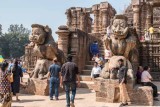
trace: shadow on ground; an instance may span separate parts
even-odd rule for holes
[[[40,101],[44,101],[44,99],[36,99],[38,100],[32,99],[25,99],[20,101],[17,103],[22,103],[33,102]],[[12,100],[14,101],[11,102],[18,102],[16,101]],[[18,105],[18,107],[19,107],[19,106]]]
[[[25,107],[23,106],[11,106],[14,107]]]

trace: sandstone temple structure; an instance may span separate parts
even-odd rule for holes
[[[67,22],[67,23],[65,26],[63,25],[58,28],[59,29],[56,33],[59,35],[58,38],[58,48],[62,50],[64,53],[66,57],[67,54],[71,54],[74,56],[74,60],[78,65],[81,71],[85,68],[85,64],[88,63],[90,63],[89,52],[89,45],[95,40],[97,40],[101,42],[101,38],[106,34],[107,26],[111,25],[110,24],[110,21],[116,13],[116,10],[112,7],[110,3],[106,2],[102,2],[102,3],[94,5],[93,6],[89,8],[73,7],[70,8],[66,10]],[[32,71],[36,62],[36,57],[32,55],[32,50],[30,47],[26,46],[25,55],[26,56],[25,59],[26,65],[29,71]],[[101,52],[103,53],[103,46],[102,44]],[[95,17],[91,17],[92,14]],[[87,72],[87,74],[90,74],[90,72]]]
[[[140,39],[143,35],[144,37],[144,32],[145,28],[147,30],[152,26],[153,26],[155,31],[154,34],[154,38],[152,41],[146,42],[141,42],[140,47],[140,64],[143,65],[149,65],[152,69],[152,74],[155,80],[160,80],[160,75],[159,71],[160,67],[160,48],[160,36],[159,32],[160,26],[160,1],[158,0],[132,0],[131,3],[125,11],[125,13],[124,13],[128,18],[128,23],[130,23],[135,28],[136,28],[137,33],[139,36]]]
[[[132,0],[132,1],[129,7],[125,10],[125,14],[128,18],[129,23],[132,23],[133,25],[136,29],[138,34],[141,36],[144,34],[144,29],[148,29],[149,27],[154,26],[155,28],[159,28],[160,26],[160,18],[159,14],[160,10],[159,5],[160,7],[160,1],[158,0]]]
[[[70,53],[73,57],[73,61],[77,63],[79,70],[81,74],[81,87],[83,88],[96,89],[96,100],[106,102],[118,102],[119,100],[117,96],[119,91],[118,86],[118,81],[110,79],[97,79],[94,84],[90,77],[91,72],[93,65],[94,61],[91,61],[91,56],[89,52],[90,48],[90,44],[97,40],[99,44],[100,54],[104,55],[105,46],[104,42],[104,38],[106,35],[107,27],[113,25],[113,18],[124,21],[129,25],[125,25],[130,32],[123,38],[126,42],[131,43],[128,45],[135,47],[136,52],[136,58],[134,57],[130,62],[136,66],[140,65],[144,66],[145,65],[149,65],[152,71],[152,75],[155,80],[160,80],[160,72],[159,74],[160,65],[160,15],[159,17],[160,11],[160,0],[132,0],[131,3],[124,12],[124,14],[118,16],[116,15],[116,10],[112,7],[110,3],[106,2],[101,2],[100,4],[96,4],[91,7],[87,8],[77,7],[72,7],[66,10],[67,23],[58,27],[56,34],[58,34],[58,40],[57,45],[58,49],[63,51],[65,57]],[[130,83],[127,88],[131,97],[131,101],[145,105],[153,105],[152,90],[151,88],[142,87],[136,86],[134,88],[134,82],[131,87]],[[32,54],[33,52],[33,48],[29,46],[26,46],[25,53],[25,64],[28,72],[32,72],[34,70],[38,57]],[[155,28],[154,37],[151,41],[139,41],[144,35],[144,29],[148,29],[152,26]],[[144,96],[140,96],[140,93],[144,93]],[[131,54],[127,54],[124,58]],[[44,84],[48,87],[48,84]],[[37,93],[43,93],[42,91]],[[119,18],[119,16],[122,17],[124,18]],[[36,82],[40,84],[41,82]],[[135,69],[131,69],[135,71]],[[45,82],[41,80],[43,83]],[[44,89],[45,91],[48,89]],[[46,93],[43,95],[47,95]]]
[[[94,5],[90,8],[73,7],[72,7],[68,9],[67,9],[66,13],[68,21],[67,22],[67,26],[70,28],[76,28],[87,33],[99,33],[103,35],[106,34],[106,29],[107,27],[110,23],[110,21],[116,13],[116,10],[107,2],[102,2],[102,3]],[[92,19],[91,14],[95,15],[94,16]]]

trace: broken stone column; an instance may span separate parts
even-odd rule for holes
[[[103,9],[102,12],[102,33],[105,34],[106,34],[108,22],[107,24],[107,9]]]
[[[102,11],[99,11],[99,19],[98,28],[98,32],[102,32],[102,19],[103,21],[102,16]]]
[[[72,18],[71,9],[67,9],[65,15],[66,13],[67,19],[67,26],[70,27],[72,26]]]
[[[72,28],[77,28],[78,27],[77,24],[77,12],[75,7],[73,7],[71,8],[72,20]]]
[[[151,26],[151,20],[152,16],[151,7],[149,3],[147,5],[147,17],[146,22],[147,28],[148,30]]]
[[[77,17],[76,19],[77,23],[76,21],[77,27],[75,28],[80,28],[81,24],[80,26],[81,22],[81,19],[80,21],[82,10],[82,8],[78,7],[76,7]]]
[[[99,21],[99,16],[98,3],[97,5],[93,5],[92,8],[93,13],[94,15],[94,33],[98,33]]]
[[[69,42],[69,36],[70,32],[67,26],[59,26],[58,28],[59,30],[55,33],[59,35],[58,38],[58,48],[63,51],[65,56],[67,56],[68,52]]]
[[[81,12],[80,17],[80,30],[87,32],[86,31],[86,27],[88,27],[84,25],[86,25],[85,22],[86,22],[85,17],[85,13],[83,12]]]
[[[139,35],[140,34],[139,27],[140,25],[139,22],[140,24],[139,20],[140,16],[139,18],[140,13],[138,12],[140,12],[139,5],[133,5],[133,25]]]
[[[102,16],[101,14],[102,20],[102,28],[101,32],[104,36],[106,34],[108,23],[107,24],[108,15],[111,13],[108,13],[109,5],[107,2],[102,2],[100,5],[100,9]]]

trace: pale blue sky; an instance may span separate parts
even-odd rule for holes
[[[67,24],[66,23],[66,18],[65,13],[66,9],[70,8],[71,7],[90,7],[95,4],[106,1],[106,0],[0,0],[0,24],[2,24],[3,30],[3,32],[6,32],[10,24],[22,24],[26,27],[30,29],[31,29],[31,24],[36,23],[45,25],[49,25],[52,29],[53,33],[53,37],[57,40],[57,36],[56,36],[55,32],[58,28],[58,26]],[[132,1],[130,0],[107,0],[117,11],[119,13],[121,13],[125,6],[126,7]]]

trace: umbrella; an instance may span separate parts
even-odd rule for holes
[[[0,56],[0,63],[4,61],[3,57],[2,56],[1,54]]]

